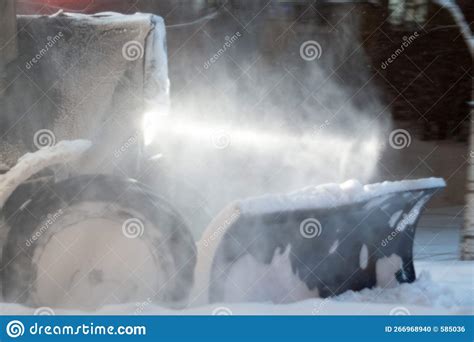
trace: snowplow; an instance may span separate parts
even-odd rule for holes
[[[127,178],[108,175],[85,175],[72,177],[60,182],[41,180],[24,182],[45,167],[77,158],[92,146],[86,141],[63,141],[54,146],[23,156],[15,167],[1,177],[3,216],[7,218],[3,229],[9,230],[2,256],[2,292],[7,301],[29,305],[94,309],[113,290],[114,296],[109,302],[146,301],[173,307],[186,307],[191,294],[192,303],[239,302],[292,302],[309,298],[334,296],[349,290],[359,290],[376,286],[389,287],[416,280],[412,254],[416,225],[424,206],[434,194],[445,186],[443,179],[430,179],[383,183],[363,186],[356,181],[311,187],[290,194],[265,196],[240,200],[224,209],[211,223],[196,246],[187,223],[172,205],[139,182]],[[59,262],[56,257],[64,251],[68,252]],[[38,219],[48,213],[45,220]],[[134,269],[130,265],[141,265]]]
[[[376,286],[387,287],[417,279],[413,263],[413,243],[417,222],[425,205],[445,184],[442,179],[427,179],[365,185],[353,180],[340,184],[316,185],[295,192],[240,199],[224,208],[207,226],[203,235],[195,239],[192,227],[206,215],[192,210],[200,194],[186,192],[186,203],[178,205],[167,190],[172,187],[186,188],[175,183],[161,182],[162,188],[140,176],[145,168],[159,169],[159,151],[146,151],[142,124],[146,110],[153,107],[152,115],[161,115],[168,110],[169,95],[164,24],[160,17],[142,14],[128,16],[106,13],[91,16],[61,13],[50,17],[18,17],[19,22],[25,23],[19,46],[29,52],[38,50],[38,42],[48,42],[34,60],[25,59],[30,53],[20,53],[21,58],[11,62],[28,69],[20,89],[32,79],[54,89],[60,103],[53,106],[47,101],[39,110],[41,115],[5,133],[1,147],[3,173],[0,177],[0,203],[3,219],[2,229],[1,286],[4,301],[36,307],[55,307],[93,310],[107,304],[149,302],[174,308],[182,308],[191,305],[222,302],[262,302],[287,303],[309,298],[334,296],[349,290],[359,290]],[[23,108],[23,94],[17,89],[2,99],[2,105],[12,117]],[[92,78],[106,81],[92,98],[87,89]],[[100,50],[103,55],[87,56],[87,49]],[[62,77],[58,85],[51,81],[51,74]],[[77,65],[71,72],[65,73],[70,64]],[[43,132],[50,138],[43,144]],[[80,41],[87,41],[87,46],[78,46]],[[134,89],[134,97],[124,94]]]

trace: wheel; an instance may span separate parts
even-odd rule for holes
[[[91,310],[106,304],[117,303],[154,303],[174,307],[184,306],[192,285],[196,256],[195,244],[187,226],[179,214],[163,199],[151,193],[149,189],[136,181],[105,175],[90,175],[71,178],[61,182],[44,186],[14,212],[8,205],[11,216],[7,218],[6,224],[9,231],[1,262],[2,292],[6,301],[35,306],[60,307]]]

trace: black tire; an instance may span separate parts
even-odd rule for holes
[[[132,217],[137,217],[151,227],[143,230],[139,238],[147,244],[153,256],[153,261],[158,262],[164,273],[163,278],[167,280],[157,291],[151,302],[172,307],[184,306],[192,286],[196,261],[196,248],[191,233],[182,218],[168,202],[152,193],[144,185],[132,180],[106,175],[88,175],[71,178],[61,182],[45,186],[37,192],[7,219],[6,224],[9,230],[8,237],[3,249],[1,264],[2,291],[5,301],[35,306],[47,306],[48,303],[37,303],[34,298],[35,286],[38,270],[32,256],[38,255],[54,234],[64,229],[64,224],[53,224],[46,229],[40,230],[45,217],[61,211],[61,220],[72,218],[75,207],[86,202],[98,202],[108,208],[102,212],[90,214],[94,219],[98,215],[107,215],[124,221]],[[33,235],[37,237],[30,245],[25,245]],[[9,213],[14,212],[10,207]]]

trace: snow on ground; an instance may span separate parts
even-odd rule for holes
[[[222,303],[181,310],[173,310],[157,307],[147,302],[108,306],[92,314],[125,314],[138,315],[142,314],[197,315],[225,314],[244,315],[377,315],[402,314],[423,315],[458,314],[474,314],[474,262],[458,261],[459,230],[463,220],[460,208],[447,208],[428,211],[421,219],[415,245],[415,265],[419,279],[414,284],[404,284],[394,288],[386,289],[374,288],[356,292],[349,291],[337,297],[329,299],[313,299],[285,305],[257,304],[230,304]],[[12,304],[1,304],[0,314],[32,314],[36,310]],[[73,311],[55,310],[55,314],[73,314]]]

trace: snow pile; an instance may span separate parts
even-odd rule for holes
[[[308,187],[298,191],[285,195],[266,195],[247,199],[239,202],[242,212],[249,213],[265,213],[278,212],[291,208],[304,209],[325,208],[346,205],[365,201],[373,198],[400,192],[424,189],[428,189],[444,187],[446,184],[444,180],[440,178],[427,178],[425,179],[400,181],[396,182],[385,182],[367,185],[363,185],[356,180],[350,180],[341,184],[330,184]]]
[[[460,288],[456,288],[431,278],[430,272],[423,272],[417,281],[412,284],[403,284],[394,288],[386,289],[378,288],[368,289],[358,292],[349,291],[336,297],[323,299],[316,298],[284,305],[274,305],[266,303],[219,303],[182,310],[173,310],[156,306],[148,302],[106,306],[96,312],[89,312],[90,314],[105,315],[209,315],[222,314],[245,315],[394,315],[398,314],[415,315],[436,315],[473,314],[474,300],[471,295],[470,300],[465,300],[470,294],[466,292],[464,301],[460,300]],[[36,309],[13,304],[1,304],[0,309],[0,314],[20,315],[33,314]],[[457,268],[470,268],[471,278],[461,277],[455,279],[458,283],[467,284],[473,278],[474,262],[455,262],[450,265],[455,274]],[[88,314],[86,312],[58,309],[54,309],[55,314]],[[434,262],[431,266],[435,266]]]
[[[425,271],[420,274],[416,282],[412,284],[405,283],[391,288],[384,288],[378,287],[371,289],[364,289],[358,292],[352,291],[348,291],[334,298],[333,300],[341,302],[368,303],[376,304],[381,303],[390,304],[399,303],[416,306],[423,306],[439,308],[445,308],[460,307],[464,305],[456,296],[453,290],[446,286],[440,285],[433,281],[429,273]]]

